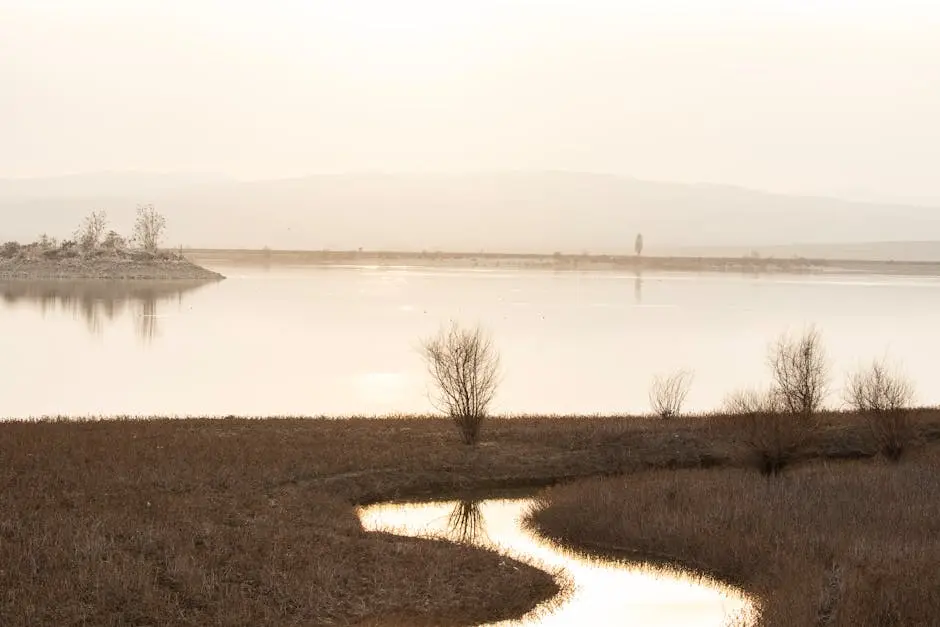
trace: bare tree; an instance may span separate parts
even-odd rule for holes
[[[649,392],[649,400],[654,413],[663,418],[668,418],[677,416],[681,413],[682,407],[689,393],[694,377],[694,373],[687,370],[681,370],[666,376],[655,376]]]
[[[89,214],[75,232],[74,237],[80,248],[84,251],[88,251],[95,250],[100,244],[108,224],[107,214],[102,209]]]
[[[430,398],[437,409],[449,415],[454,421],[466,444],[475,444],[479,437],[480,430],[499,383],[499,356],[489,337],[479,328],[463,328],[453,322],[448,328],[442,328],[437,335],[423,342],[422,352],[435,389]]]
[[[913,428],[910,407],[914,398],[914,388],[912,383],[898,371],[889,366],[885,359],[880,359],[848,375],[843,393],[844,399],[849,407],[866,415],[868,419],[876,445],[880,452],[893,461],[900,460],[908,444],[913,438]]]
[[[913,383],[888,365],[885,359],[874,360],[868,367],[863,367],[848,375],[843,393],[846,404],[851,408],[860,412],[888,412],[906,409],[912,403],[914,395]]]
[[[137,206],[137,217],[134,226],[133,239],[140,248],[151,253],[157,252],[165,234],[166,220],[164,216],[157,211],[152,204]]]
[[[800,337],[794,337],[787,334],[781,335],[770,351],[768,359],[774,384],[774,393],[779,395],[779,400],[786,412],[808,418],[814,415],[822,406],[828,393],[829,385],[829,365],[819,331],[814,327],[809,327]]]

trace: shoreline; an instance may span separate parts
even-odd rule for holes
[[[119,257],[77,257],[57,260],[35,259],[0,259],[0,281],[90,281],[113,282],[136,281],[170,282],[219,281],[225,278],[222,274],[207,269],[185,258],[156,258],[150,259],[123,256]]]
[[[899,262],[876,260],[846,260],[795,258],[638,256],[634,255],[496,253],[377,251],[335,251],[208,249],[183,249],[183,255],[195,263],[206,264],[264,266],[293,265],[319,267],[350,265],[358,266],[479,269],[497,268],[554,271],[630,271],[640,274],[644,272],[685,272],[763,274],[777,275],[782,274],[814,275],[839,274],[940,277],[940,261]]]

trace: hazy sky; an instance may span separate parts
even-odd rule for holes
[[[235,2],[216,0],[0,0],[0,177],[40,176],[105,170],[200,171],[255,178],[355,170],[419,171],[430,170],[555,169],[606,172],[660,180],[725,182],[781,191],[867,191],[903,197],[940,197],[940,2],[845,0],[573,0],[566,2],[507,0],[363,0]]]

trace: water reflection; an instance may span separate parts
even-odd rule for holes
[[[159,333],[159,304],[176,301],[178,306],[182,305],[183,296],[211,282],[207,281],[111,281],[80,280],[76,281],[54,280],[40,280],[34,281],[16,280],[12,281],[0,281],[0,301],[8,307],[15,307],[22,303],[37,307],[43,317],[56,310],[68,313],[83,320],[88,331],[93,334],[100,334],[105,326],[116,321],[126,314],[132,316],[137,337],[143,342],[151,342]]]
[[[742,594],[717,583],[668,571],[659,571],[649,567],[607,560],[590,559],[563,551],[523,527],[521,522],[533,501],[526,499],[448,502],[446,503],[390,504],[373,506],[360,510],[359,515],[365,529],[416,537],[441,537],[453,540],[468,530],[476,532],[474,544],[496,549],[504,554],[549,572],[557,572],[572,585],[569,593],[534,610],[520,620],[501,623],[507,625],[588,625],[703,626],[747,625],[753,622],[751,604]]]
[[[634,299],[636,305],[642,305],[643,299],[643,278],[642,273],[639,269],[634,272]]]
[[[486,537],[486,531],[480,501],[472,500],[461,500],[455,504],[448,520],[448,530],[451,538],[465,544],[471,544],[483,541]]]
[[[686,368],[701,373],[689,397],[688,410],[705,413],[720,405],[730,390],[765,385],[763,363],[768,343],[783,331],[813,323],[823,330],[834,371],[854,370],[860,360],[887,351],[905,366],[926,404],[940,403],[935,354],[940,354],[940,334],[934,332],[940,301],[940,278],[900,278],[840,275],[747,279],[735,274],[663,274],[642,268],[642,305],[636,304],[636,277],[633,271],[603,273],[365,268],[299,268],[274,264],[269,274],[257,266],[209,266],[230,278],[194,292],[162,289],[146,312],[141,301],[114,297],[93,300],[74,322],[57,297],[45,300],[52,313],[42,317],[39,293],[23,303],[25,283],[0,288],[0,296],[21,301],[8,307],[0,297],[0,319],[5,323],[4,350],[18,357],[0,372],[0,415],[87,414],[336,415],[428,412],[427,377],[414,343],[453,319],[487,327],[503,352],[506,372],[494,410],[500,413],[631,413],[648,411],[648,384],[652,373]],[[82,320],[101,317],[103,336],[91,336]],[[62,351],[82,355],[88,367],[76,369]],[[114,382],[106,395],[97,386],[102,379]],[[69,386],[48,386],[51,378],[69,381]],[[159,338],[148,345],[137,339],[159,333]],[[171,301],[182,291],[183,307]],[[679,354],[662,347],[681,347]]]

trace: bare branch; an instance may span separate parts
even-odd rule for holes
[[[80,248],[86,252],[92,251],[98,248],[107,227],[108,221],[106,212],[102,210],[92,212],[87,216],[75,232],[74,237]]]
[[[649,392],[649,400],[654,413],[663,418],[667,418],[677,416],[681,413],[682,407],[689,393],[694,377],[694,372],[686,370],[681,370],[666,376],[655,376]]]
[[[761,390],[753,389],[742,389],[729,394],[723,402],[723,409],[726,413],[734,415],[754,415],[780,413],[783,411],[783,405],[779,396],[774,389]]]
[[[914,399],[914,388],[912,383],[898,371],[887,364],[885,359],[873,361],[870,366],[861,368],[855,372],[848,375],[843,392],[844,399],[850,408],[863,413],[868,417],[873,437],[878,450],[890,460],[899,461],[909,444],[914,438],[910,407]]]
[[[887,364],[886,359],[875,360],[867,367],[860,368],[848,376],[843,391],[844,400],[849,407],[857,411],[866,412],[872,411],[879,412],[894,411],[906,408],[913,402],[914,392],[913,384],[904,376]]]
[[[137,205],[137,215],[133,232],[133,239],[140,248],[147,252],[156,253],[163,239],[166,228],[166,218],[156,210],[153,205]]]
[[[829,364],[823,347],[820,332],[814,327],[810,327],[799,337],[793,337],[785,334],[780,337],[770,351],[768,361],[774,383],[774,389],[786,412],[809,418],[821,409],[829,390]]]
[[[449,328],[441,329],[438,334],[423,343],[422,351],[434,389],[430,399],[436,408],[450,416],[458,427],[466,444],[473,444],[478,440],[480,428],[495,395],[499,380],[499,356],[491,340],[480,328],[465,329],[453,322]]]

